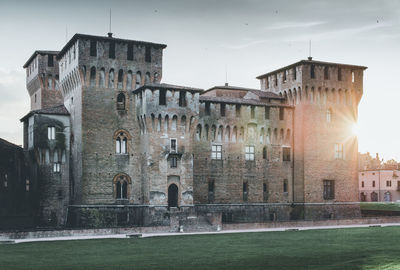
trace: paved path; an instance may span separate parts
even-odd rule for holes
[[[142,238],[154,237],[173,236],[196,235],[214,235],[218,234],[239,233],[262,232],[287,231],[317,230],[326,229],[354,228],[358,228],[379,226],[383,227],[392,226],[400,226],[400,223],[384,223],[382,224],[370,224],[348,225],[324,226],[297,227],[266,228],[255,229],[241,230],[226,230],[207,232],[186,232],[178,233],[180,232],[172,233],[142,233]],[[37,242],[48,241],[73,240],[103,239],[118,239],[127,238],[127,234],[111,234],[107,235],[98,235],[76,236],[55,237],[43,238],[38,238],[16,239],[13,241],[16,243]]]

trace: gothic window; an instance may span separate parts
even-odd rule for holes
[[[252,161],[254,161],[255,157],[255,147],[253,146],[246,146],[245,149],[245,160]]]
[[[90,71],[90,85],[91,87],[95,87],[96,85],[96,68],[94,67],[92,67]]]
[[[216,137],[216,126],[214,125],[212,125],[211,130],[211,140],[214,141],[215,141]]]
[[[119,93],[117,97],[117,110],[125,110],[125,94],[123,93]]]
[[[136,74],[136,85],[135,89],[138,89],[141,85],[141,73],[139,70]]]
[[[201,131],[202,128],[200,124],[197,125],[196,134],[196,140],[199,141],[200,141],[201,137],[201,133],[202,129]]]
[[[211,159],[216,160],[222,160],[222,145],[212,145],[211,158]]]
[[[230,138],[230,126],[228,125],[225,129],[225,142],[229,142]]]
[[[126,132],[122,131],[118,131],[114,137],[116,149],[116,153],[119,154],[127,154],[128,152],[128,139],[130,139],[129,135]]]
[[[154,83],[158,83],[159,77],[158,73],[156,71],[154,74],[153,81]]]
[[[117,85],[118,89],[122,89],[123,87],[123,71],[121,68],[118,73],[118,83]]]
[[[108,87],[110,88],[114,88],[114,69],[110,69],[109,74]]]
[[[221,124],[218,129],[217,138],[218,141],[221,142],[223,137],[223,127]]]
[[[187,132],[186,131],[186,117],[184,114],[181,118],[181,123],[180,123],[182,130],[183,133]]]
[[[255,117],[255,106],[251,106],[251,119],[254,119]]]
[[[103,87],[104,89],[105,85],[105,69],[103,68],[100,69],[99,87]]]
[[[329,200],[334,199],[334,181],[332,180],[323,180],[323,199],[325,200]]]
[[[150,73],[148,72],[146,72],[145,77],[145,83],[146,85],[150,83],[151,79],[150,78]]]
[[[132,72],[133,71],[129,70],[127,75],[126,88],[127,90],[131,90],[132,88]]]
[[[175,114],[172,118],[171,130],[174,131],[178,130],[177,129],[177,121],[178,119],[176,115]]]
[[[51,82],[53,82],[51,73],[48,77],[48,81],[47,79],[48,84],[49,85],[47,85],[49,90],[51,90],[53,87],[53,83]]]
[[[116,176],[113,181],[114,187],[114,193],[115,199],[120,200],[128,199],[129,195],[129,187],[131,183],[131,181],[128,175],[124,174],[120,174]]]
[[[233,127],[232,136],[232,142],[236,142],[237,140],[237,127],[235,126]]]

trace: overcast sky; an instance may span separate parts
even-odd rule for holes
[[[0,0],[0,32],[2,36],[0,46],[0,137],[18,144],[22,144],[22,126],[18,120],[29,111],[29,98],[25,85],[25,73],[22,66],[34,51],[39,49],[60,50],[69,38],[76,33],[107,35],[109,24],[109,8],[112,8],[112,31],[115,37],[163,43],[169,45],[164,51],[163,82],[207,89],[215,85],[222,85],[225,81],[225,70],[227,66],[229,85],[260,88],[256,76],[308,57],[308,42],[312,39],[312,55],[315,60],[338,62],[368,66],[364,78],[364,94],[359,109],[359,148],[361,152],[381,153],[386,159],[395,158],[400,160],[400,124],[397,120],[399,116],[400,98],[399,76],[400,46],[400,0],[297,1],[237,0],[170,1],[165,0],[127,1],[37,1]]]

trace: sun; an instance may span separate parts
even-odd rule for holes
[[[353,136],[357,136],[357,138],[360,134],[360,128],[358,124],[359,123],[353,123],[351,128],[351,132]]]

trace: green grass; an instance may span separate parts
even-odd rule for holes
[[[213,235],[178,236],[132,239],[82,240],[50,242],[42,242],[6,245],[0,245],[0,269],[4,270],[21,269],[75,269],[188,269],[364,269],[400,269],[400,227],[386,227],[382,228],[366,228],[276,232],[246,233]]]
[[[378,210],[395,211],[400,211],[400,203],[388,203],[370,202],[361,202],[360,205],[361,210]]]

